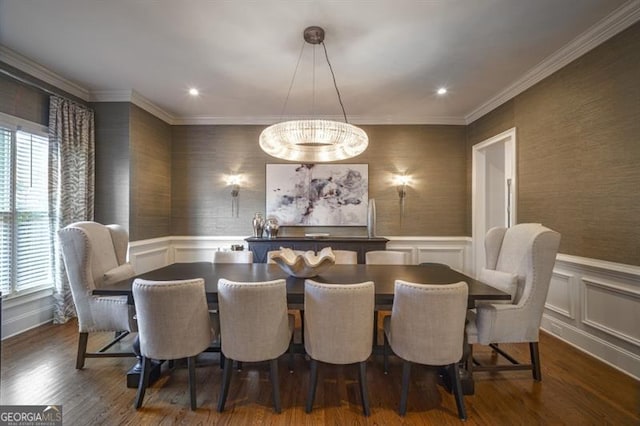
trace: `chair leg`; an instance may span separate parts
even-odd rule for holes
[[[457,363],[454,363],[449,366],[449,374],[451,377],[453,392],[455,396],[459,417],[460,419],[465,420],[467,419],[466,411],[464,402],[464,398],[460,376],[459,367]]]
[[[379,311],[375,310],[374,309],[373,326],[373,346],[377,346],[378,341],[377,337],[378,331],[378,317]]]
[[[386,333],[384,333],[383,355],[383,357],[384,375],[388,374],[388,366],[389,348],[389,344],[388,339]]]
[[[217,412],[223,412],[227,397],[230,384],[231,375],[233,367],[233,360],[229,358],[226,358],[224,365],[221,392],[218,401]]]
[[[274,403],[274,411],[279,414],[281,411],[280,397],[279,388],[278,363],[278,358],[270,360],[270,376],[272,387],[273,405]]]
[[[85,357],[88,340],[88,332],[80,332],[79,334],[78,349],[77,354],[76,369],[81,369],[84,367]]]
[[[195,371],[196,357],[194,356],[192,357],[188,357],[187,361],[188,365],[188,375],[189,387],[191,410],[195,411],[197,407],[196,396],[196,382]]]
[[[305,408],[306,413],[311,413],[315,397],[316,388],[317,384],[317,373],[318,361],[314,359],[311,359],[311,368],[310,372],[308,393],[306,405],[306,410]]]
[[[221,350],[220,351],[219,364],[221,369],[224,369],[225,363],[225,357]]]
[[[402,384],[401,396],[399,412],[400,415],[403,416],[406,414],[407,406],[408,392],[410,375],[411,367],[411,362],[405,360],[403,363]]]
[[[135,410],[141,408],[142,404],[145,394],[146,389],[149,383],[149,378],[152,366],[151,359],[143,356],[142,359],[142,370],[140,375],[139,380],[138,388],[135,403]]]
[[[366,361],[359,362],[359,372],[360,390],[363,408],[363,412],[365,416],[370,416],[370,408],[368,395],[366,375]]]
[[[468,344],[468,355],[466,359],[466,369],[468,372],[470,377],[474,376],[473,375],[474,362],[473,355],[473,346],[472,344]]]
[[[301,325],[301,334],[300,332],[301,339],[301,343],[304,344],[304,310],[300,310],[299,313],[300,313]]]
[[[542,379],[541,374],[540,358],[539,355],[538,342],[529,342],[531,362],[532,366],[532,373],[534,380],[539,381]]]
[[[294,371],[294,348],[293,343],[294,345],[293,336],[293,332],[290,340],[289,347],[288,365],[289,373],[293,373]]]

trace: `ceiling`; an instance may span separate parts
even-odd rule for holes
[[[261,1],[77,0],[54,0],[44,1],[0,0],[0,60],[22,69],[29,68],[40,78],[55,83],[83,99],[101,101],[132,101],[173,124],[270,124],[283,118],[314,117],[341,118],[341,111],[321,47],[316,52],[316,63],[313,67],[313,46],[306,44],[286,107],[285,100],[303,43],[302,32],[309,25],[320,25],[326,30],[325,43],[349,120],[357,124],[388,123],[461,124],[469,122],[629,25],[629,12],[637,16],[639,0],[455,0],[393,1],[265,0]],[[194,98],[187,93],[190,87],[198,88],[201,94]],[[440,86],[450,91],[443,97],[435,94]],[[315,68],[315,90],[312,76]]]

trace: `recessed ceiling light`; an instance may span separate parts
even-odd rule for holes
[[[443,87],[442,87],[438,89],[437,92],[438,95],[445,95],[447,93],[447,89]]]
[[[198,89],[194,88],[190,88],[189,90],[189,94],[192,96],[198,96],[199,94],[199,93]]]

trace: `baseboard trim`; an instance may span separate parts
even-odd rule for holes
[[[541,325],[541,329],[552,336],[559,339],[584,353],[593,357],[635,379],[640,381],[640,356],[624,349],[575,327],[545,314],[542,319]]]
[[[27,303],[16,306],[3,309],[2,336],[2,340],[15,336],[29,330],[51,322],[53,317],[53,297],[32,303]]]

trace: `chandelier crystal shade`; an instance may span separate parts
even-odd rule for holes
[[[342,160],[354,157],[365,151],[368,145],[368,136],[362,129],[348,123],[340,95],[324,44],[324,30],[316,26],[305,29],[304,38],[307,43],[323,45],[326,59],[333,78],[334,85],[342,110],[345,122],[317,119],[297,120],[281,122],[268,127],[262,132],[259,138],[259,144],[262,150],[269,155],[285,160],[305,163],[326,162]]]
[[[365,151],[368,145],[368,137],[363,130],[351,124],[327,120],[297,120],[283,122],[270,126],[261,133],[259,143],[264,152],[274,157],[297,162],[326,162],[346,159],[354,157]]]

